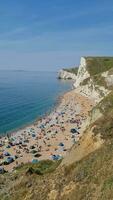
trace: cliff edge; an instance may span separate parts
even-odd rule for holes
[[[79,68],[75,67],[73,68],[63,69],[58,72],[58,77],[59,79],[63,79],[68,80],[69,79],[76,80],[78,69]]]

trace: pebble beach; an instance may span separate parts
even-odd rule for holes
[[[24,163],[36,163],[41,161],[39,160],[48,160],[46,159],[55,160],[59,160],[66,156],[67,153],[72,146],[79,141],[80,137],[82,137],[81,128],[84,121],[86,120],[88,113],[91,109],[94,103],[86,97],[81,95],[77,94],[75,90],[71,90],[63,95],[60,99],[60,103],[55,107],[51,113],[39,119],[32,124],[11,134],[0,138],[0,166],[4,168],[4,170],[10,172],[16,168]]]

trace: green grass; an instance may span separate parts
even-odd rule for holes
[[[67,68],[63,69],[63,70],[77,75],[78,69],[78,67],[74,67],[76,68],[71,68],[65,69]]]
[[[93,76],[93,78],[92,78],[95,85],[103,86],[103,87],[107,88],[107,86],[104,76],[103,78],[100,74],[98,75]]]
[[[107,87],[107,86],[104,76],[103,78],[100,74],[98,75],[99,74],[95,75],[92,77],[91,76],[93,83],[93,84],[105,87],[106,89]],[[81,82],[81,86],[87,85],[90,80],[90,77],[89,77],[85,79],[84,79],[82,83]]]
[[[47,160],[43,160],[36,164],[28,163],[29,164],[24,164],[24,165],[17,168],[16,169],[17,173],[21,173],[20,172],[22,173],[23,171],[29,174],[35,174],[42,175],[46,173],[50,173],[52,172],[57,168],[61,161],[55,161]]]
[[[91,76],[93,76],[97,74],[99,74],[106,71],[111,70],[109,69],[113,68],[113,57],[84,57],[86,58],[87,68]]]
[[[113,177],[111,177],[106,180],[104,182],[103,186],[102,191],[104,191],[108,189],[113,189]]]
[[[5,188],[7,194],[1,194],[0,198],[4,200],[14,200],[19,199],[17,200],[29,199],[27,200],[33,199],[33,200],[37,199],[42,200],[46,199],[51,190],[57,191],[58,195],[56,199],[63,200],[75,200],[75,196],[77,200],[92,200],[95,195],[95,199],[102,200],[113,198],[113,172],[112,168],[113,156],[113,141],[112,139],[108,145],[108,143],[104,145],[99,149],[85,157],[85,158],[73,164],[63,168],[58,168],[52,173],[46,173],[41,176],[36,176],[36,174],[29,174],[23,173],[27,166],[22,170],[18,176],[17,181],[14,186],[14,180],[7,187],[8,181]],[[70,187],[70,192],[62,194],[64,188],[68,186],[73,183],[73,189]],[[46,162],[47,166],[48,169],[48,162]],[[42,165],[41,168],[42,170]],[[11,178],[12,180],[12,175]],[[9,191],[8,189],[9,186]]]

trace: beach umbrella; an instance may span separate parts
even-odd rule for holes
[[[3,155],[6,156],[10,156],[9,152],[4,152]]]
[[[0,168],[0,174],[6,173],[5,172],[5,171],[2,165]]]
[[[5,163],[6,165],[11,163],[15,160],[14,159],[13,157],[9,157],[4,161],[4,165]]]

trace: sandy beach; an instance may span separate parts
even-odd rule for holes
[[[84,121],[86,120],[88,112],[90,111],[93,105],[93,102],[87,98],[78,94],[76,94],[75,90],[71,90],[63,95],[58,106],[54,108],[54,110],[49,114],[40,119],[34,123],[24,128],[19,130],[15,133],[13,133],[9,136],[5,136],[0,139],[0,165],[3,166],[6,171],[11,171],[15,169],[15,168],[23,163],[27,163],[30,162],[35,163],[45,159],[58,160],[64,157],[69,150],[72,146],[74,144],[79,141],[79,139],[81,136],[81,128]]]

